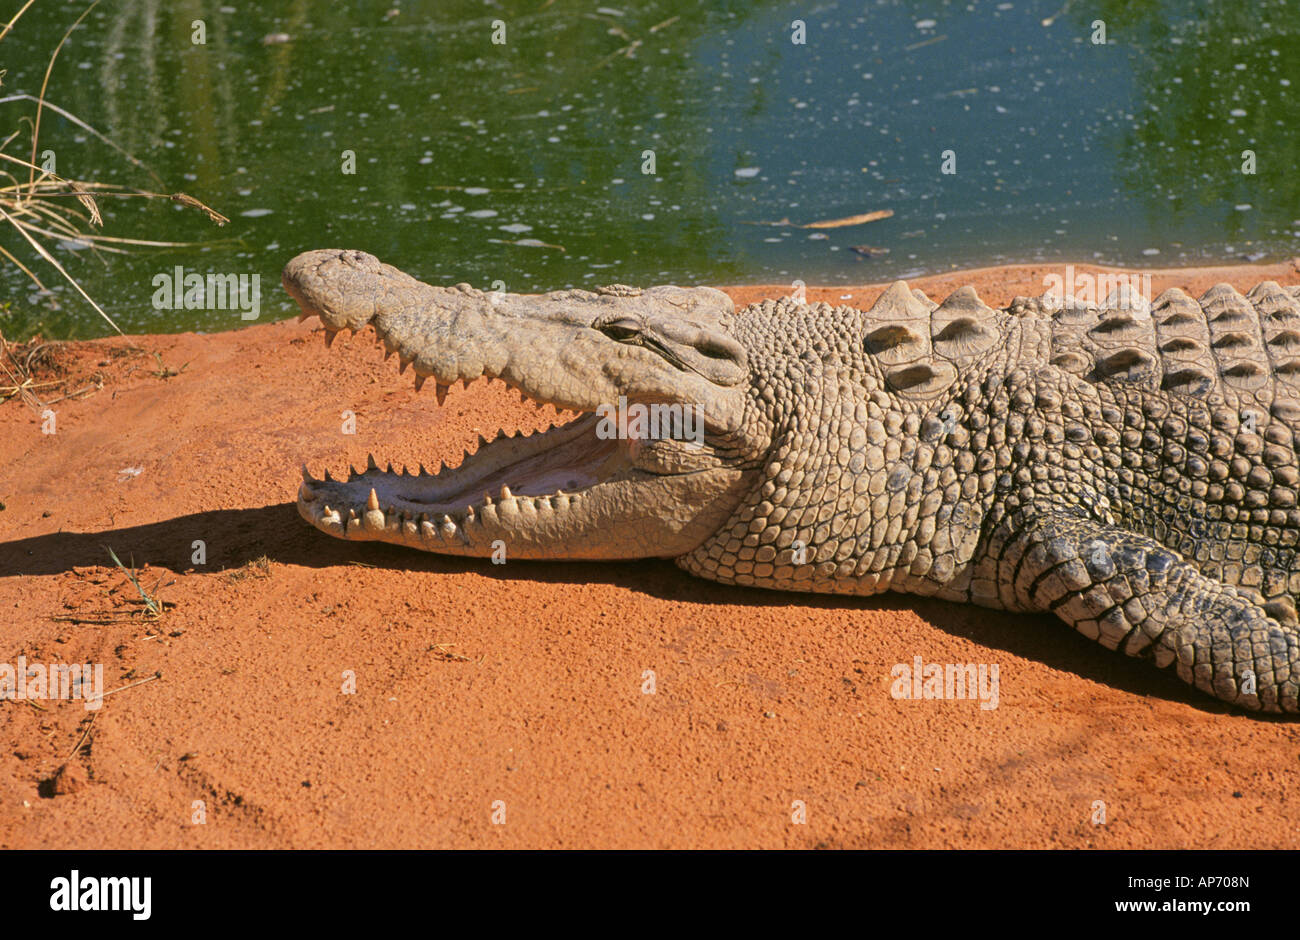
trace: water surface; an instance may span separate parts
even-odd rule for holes
[[[290,313],[277,272],[299,250],[332,246],[364,249],[424,279],[527,292],[612,283],[855,283],[1000,262],[1082,259],[1132,267],[1289,258],[1300,232],[1300,107],[1300,15],[1287,0],[1123,2],[692,2],[665,0],[633,3],[416,1],[325,4],[297,0],[219,5],[191,0],[105,0],[73,34],[54,67],[49,96],[146,163],[156,179],[66,121],[46,113],[40,136],[64,175],[193,194],[233,220],[218,230],[191,209],[145,200],[104,201],[106,234],[196,244],[100,258],[65,242],[56,254],[126,332],[239,327],[239,310],[156,310],[153,278],[180,265],[190,272],[260,275],[262,319]],[[7,230],[2,241],[54,287],[54,310],[13,266],[0,267],[9,309],[0,319],[6,337],[103,335],[108,326]],[[5,93],[37,92],[50,50],[85,6],[48,1],[33,8],[0,45]],[[809,223],[885,209],[888,220],[848,228],[810,229],[764,222]],[[19,129],[30,104],[8,103],[0,127]],[[1256,173],[1242,172],[1246,150],[1254,152]],[[202,20],[206,43],[194,43],[194,21]],[[497,20],[505,24],[505,43],[492,42]]]

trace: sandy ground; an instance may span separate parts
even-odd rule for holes
[[[452,460],[497,426],[543,426],[548,418],[496,388],[453,389],[443,409],[382,358],[368,333],[324,351],[317,322],[264,324],[218,335],[153,335],[61,347],[53,366],[76,389],[98,372],[102,390],[54,405],[56,434],[43,434],[41,416],[14,399],[0,408],[0,663],[102,663],[108,696],[98,712],[60,700],[0,702],[0,847],[1297,847],[1300,725],[1231,712],[1167,675],[1099,648],[1051,618],[1010,615],[916,598],[833,599],[739,589],[696,580],[669,563],[492,565],[331,539],[300,522],[293,505],[302,461],[318,474],[375,456],[400,462]],[[1000,665],[1000,706],[982,711],[975,701],[897,701],[889,695],[892,666],[923,661]],[[959,273],[913,282],[935,296],[972,281],[989,303],[1040,292],[1047,266]],[[1215,281],[1300,283],[1295,265],[1154,273],[1154,291],[1177,284],[1197,295]],[[169,605],[159,620],[141,618],[137,593],[105,549],[140,567],[140,582]],[[810,299],[868,305],[881,288],[809,290]],[[737,299],[785,293],[783,288],[739,288]],[[357,413],[356,436],[339,433],[343,410]],[[204,542],[206,563],[194,563],[195,541]]]

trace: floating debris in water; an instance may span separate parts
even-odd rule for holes
[[[507,240],[492,238],[487,241],[496,244],[504,244],[522,247],[530,247],[552,249],[567,253],[567,249],[562,245],[546,243],[536,239],[530,238],[514,240]]]
[[[846,227],[857,225],[888,218],[894,215],[893,210],[885,209],[847,217],[802,224],[792,222],[788,217],[777,221],[746,221],[741,224],[777,226],[810,229],[820,229]]]

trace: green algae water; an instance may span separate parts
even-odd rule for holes
[[[106,235],[192,244],[101,256],[73,239],[49,242],[56,256],[126,332],[216,331],[246,325],[253,310],[230,303],[187,306],[172,273],[259,280],[258,320],[296,313],[279,285],[279,270],[296,252],[317,247],[361,248],[425,280],[527,292],[615,283],[857,283],[1004,262],[1081,260],[1146,267],[1289,258],[1300,234],[1300,11],[1286,0],[1115,0],[1031,2],[637,2],[389,0],[343,4],[282,0],[222,5],[194,0],[104,0],[72,34],[54,66],[47,96],[143,162],[149,173],[69,121],[46,111],[39,140],[64,176],[193,195],[232,219],[219,229],[194,210],[150,199],[102,200]],[[0,265],[5,294],[0,329],[7,338],[104,336],[106,323],[6,226],[0,243],[33,268],[52,290],[45,295],[11,264]],[[0,45],[1,95],[37,94],[50,53],[85,4],[43,1],[26,13]],[[0,128],[21,133],[5,152],[29,155],[31,101],[0,104]],[[849,227],[797,227],[880,210],[891,218]]]

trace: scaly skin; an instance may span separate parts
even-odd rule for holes
[[[1196,301],[1174,289],[1148,303],[1120,289],[1099,309],[1068,298],[1018,298],[1007,310],[992,310],[966,287],[937,305],[899,282],[868,311],[769,300],[736,312],[725,294],[705,288],[613,288],[530,297],[428,286],[360,252],[325,250],[299,255],[284,269],[284,286],[329,332],[372,324],[387,348],[415,367],[417,385],[432,375],[441,398],[452,382],[498,377],[530,398],[584,414],[568,425],[529,437],[500,437],[454,468],[416,475],[371,468],[345,482],[305,478],[297,503],[304,518],[335,537],[387,541],[436,552],[487,557],[500,542],[514,558],[609,559],[668,557],[699,577],[755,587],[850,594],[904,591],[1010,610],[1051,612],[1110,649],[1150,659],[1215,697],[1258,711],[1300,711],[1299,566],[1300,299],[1269,281],[1244,296],[1221,284]],[[631,402],[700,406],[704,417],[703,447],[672,438],[609,441],[597,438],[595,410],[624,396]]]

